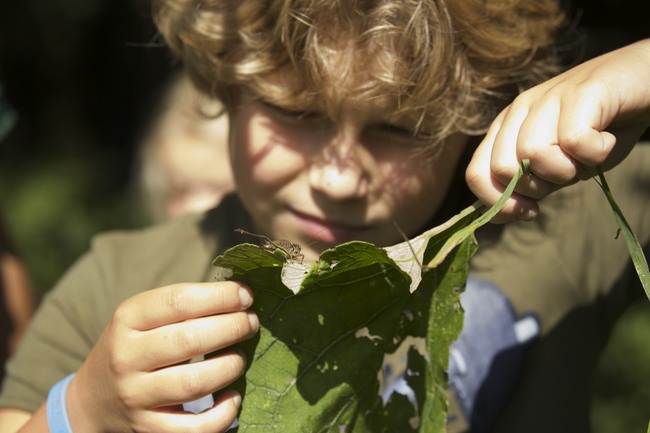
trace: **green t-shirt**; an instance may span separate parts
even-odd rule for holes
[[[518,372],[507,392],[492,377],[493,370],[512,348],[506,344],[487,360],[487,375],[478,382],[479,387],[453,388],[449,432],[463,431],[469,422],[485,426],[496,422],[498,432],[588,432],[590,382],[592,373],[612,325],[632,299],[642,294],[623,239],[615,239],[616,228],[605,198],[595,182],[589,181],[565,188],[546,198],[541,205],[542,213],[536,222],[486,226],[478,233],[479,249],[471,264],[471,277],[490,283],[499,294],[497,298],[514,318],[534,317],[539,329],[532,338],[522,342],[516,369],[505,363],[505,370]],[[69,373],[77,370],[97,340],[118,304],[136,293],[177,282],[208,281],[212,278],[211,262],[214,257],[243,239],[233,232],[234,227],[250,228],[249,219],[235,196],[229,196],[218,208],[203,215],[191,215],[154,227],[136,231],[104,234],[96,237],[89,252],[80,259],[45,298],[15,356],[7,365],[7,374],[0,397],[0,406],[35,411],[46,398],[52,385]],[[610,186],[642,244],[648,245],[650,238],[650,201],[648,195],[650,180],[650,145],[638,145],[631,156],[608,175]],[[479,305],[478,313],[468,311],[480,319],[478,328],[484,329],[504,314]],[[461,382],[472,373],[472,358],[454,364]],[[472,408],[473,413],[464,413],[459,400],[468,399],[481,402]],[[454,391],[472,390],[473,395],[453,395]],[[500,402],[497,408],[488,407],[496,401]],[[459,353],[473,346],[468,343]]]

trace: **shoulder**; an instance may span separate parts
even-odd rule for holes
[[[167,274],[174,269],[188,263],[200,260],[206,260],[209,250],[214,248],[214,239],[202,238],[199,226],[201,215],[188,215],[172,221],[137,230],[119,231],[113,231],[100,234],[92,239],[89,253],[104,278],[117,281],[107,283],[112,286],[119,280],[123,280],[133,273],[139,275],[138,279],[142,279],[146,276],[162,272]]]
[[[103,324],[120,302],[140,292],[176,283],[206,281],[212,276],[212,261],[222,250],[232,245],[235,222],[246,216],[238,200],[229,200],[207,213],[187,215],[161,224],[134,230],[117,230],[96,235],[91,241],[90,249],[66,272],[57,284],[48,294],[46,305],[56,304],[60,309],[73,310],[74,315],[91,316],[87,319],[99,323],[97,331],[103,330]]]
[[[204,281],[211,276],[211,262],[216,255],[236,241],[233,231],[237,224],[245,224],[246,215],[238,201],[229,199],[224,205],[204,214],[187,216],[163,224],[137,230],[111,232],[98,235],[92,240],[91,249],[78,260],[63,276],[54,288],[48,292],[22,341],[19,351],[7,366],[7,373],[0,396],[0,407],[14,407],[33,412],[47,396],[47,392],[56,380],[78,369],[103,331],[115,308],[121,301],[137,293],[165,285],[185,281]]]
[[[233,231],[238,221],[247,218],[239,201],[232,197],[226,200],[218,207],[206,213],[186,215],[168,222],[138,230],[109,232],[96,236],[92,241],[90,253],[100,273],[108,286],[118,288],[133,293],[152,288],[184,281],[201,281],[209,276],[213,258],[233,243]]]

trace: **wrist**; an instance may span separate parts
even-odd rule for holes
[[[66,398],[69,383],[70,383],[74,376],[74,373],[73,373],[56,383],[51,389],[48,395],[47,404],[47,419],[49,428],[51,433],[73,433],[68,416]]]

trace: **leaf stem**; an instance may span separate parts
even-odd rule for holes
[[[645,255],[641,246],[624,216],[622,211],[615,200],[607,182],[601,166],[597,166],[598,178],[596,182],[601,188],[605,195],[609,203],[615,220],[621,234],[622,233],[635,268],[647,297],[650,301],[650,273]]]
[[[512,194],[517,183],[523,175],[530,173],[530,160],[524,159],[521,163],[517,172],[513,177],[500,197],[495,204],[465,227],[450,236],[443,246],[429,263],[425,267],[431,269],[439,265],[445,258],[450,251],[471,235],[479,228],[488,222],[501,211]],[[469,211],[476,212],[485,206],[480,201],[476,201],[475,203],[463,211],[463,213]]]

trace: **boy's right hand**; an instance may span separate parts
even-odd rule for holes
[[[568,70],[563,73],[520,94],[493,122],[484,138],[477,148],[466,172],[466,180],[473,193],[488,207],[496,203],[525,158],[530,161],[530,173],[520,179],[512,195],[493,222],[505,222],[515,219],[533,220],[539,212],[538,201],[556,190],[596,175],[598,165],[606,170],[618,164],[627,156],[642,134],[650,125],[650,39],[646,39],[587,61]]]
[[[224,388],[238,378],[244,371],[246,362],[242,353],[228,347],[251,337],[258,331],[259,323],[255,314],[248,310],[253,301],[250,289],[237,282],[215,282],[177,284],[140,293],[119,305],[110,322],[70,385],[67,398],[69,415],[74,430],[86,432],[106,431],[117,432],[145,431],[168,432],[221,432],[226,430],[236,418],[242,398],[234,391],[223,392],[216,400],[213,407],[199,414],[185,413],[181,407],[182,403],[194,400]],[[186,361],[197,356],[207,354],[220,349],[227,349],[217,356],[190,365]]]

